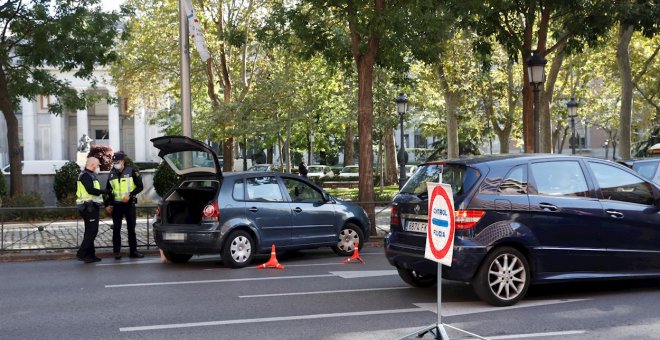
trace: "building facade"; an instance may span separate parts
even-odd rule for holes
[[[148,111],[144,105],[122,98],[109,104],[104,98],[82,110],[67,110],[61,116],[48,113],[48,106],[58,99],[52,96],[38,96],[35,100],[21,99],[20,106],[15,108],[15,113],[19,122],[19,139],[22,150],[23,160],[71,160],[76,161],[79,142],[85,136],[91,139],[90,145],[109,145],[114,151],[123,150],[135,161],[159,161],[156,150],[150,143],[149,139],[162,135],[157,127],[149,124],[148,119],[154,113]],[[90,81],[74,77],[73,72],[65,73],[57,73],[59,78],[68,82],[70,86],[81,92],[93,92],[100,95],[107,95],[112,98],[116,97],[116,88],[106,70],[101,69],[94,72],[97,82],[94,88]],[[7,127],[3,116],[0,116],[0,163],[8,165]]]

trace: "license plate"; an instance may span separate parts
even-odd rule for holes
[[[408,231],[426,233],[427,229],[427,222],[408,221],[406,224],[406,231]]]
[[[163,239],[167,241],[184,241],[186,237],[186,234],[184,233],[163,233]]]

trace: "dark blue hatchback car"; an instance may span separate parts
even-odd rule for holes
[[[152,139],[153,145],[160,150],[159,154],[178,176],[179,181],[163,198],[159,204],[153,228],[155,241],[169,261],[176,263],[186,262],[195,254],[220,254],[225,265],[234,268],[248,266],[256,253],[268,254],[274,244],[278,250],[294,250],[324,247],[329,247],[342,257],[353,254],[355,243],[360,249],[369,238],[370,223],[365,211],[358,205],[338,200],[328,195],[324,190],[305,178],[291,174],[271,172],[240,172],[222,173],[217,155],[208,145],[184,136],[165,136]]]
[[[424,163],[394,198],[391,216],[391,231],[385,241],[386,256],[404,281],[414,286],[430,286],[436,284],[437,264],[423,257],[426,238],[428,195],[425,183],[442,181],[453,186],[456,229],[452,267],[443,267],[442,278],[470,282],[478,296],[485,301],[496,306],[513,305],[523,297],[531,283],[544,283],[571,280],[615,279],[660,276],[660,188],[626,167],[606,160],[584,157],[552,155],[511,155]]]

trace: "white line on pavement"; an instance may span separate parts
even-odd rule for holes
[[[155,260],[150,260],[132,261],[126,262],[106,263],[96,264],[96,266],[110,266],[129,265],[150,264],[158,263],[162,263],[163,262],[159,259]]]
[[[584,330],[573,330],[571,331],[560,331],[554,332],[536,333],[518,334],[506,335],[489,337],[487,338],[493,340],[508,339],[524,339],[536,337],[551,337],[573,335],[583,334],[587,332]]]
[[[524,300],[512,306],[504,307],[496,307],[487,305],[480,301],[450,302],[442,302],[442,317],[461,315],[479,313],[498,311],[502,311],[510,309],[516,309],[530,307],[535,307],[558,304],[577,302],[585,301],[589,299],[554,299],[550,300]],[[437,313],[437,302],[433,303],[413,303],[416,307],[424,308],[432,312]]]
[[[207,280],[191,281],[184,281],[162,282],[142,283],[126,284],[106,285],[105,288],[120,288],[133,287],[156,286],[174,285],[193,284],[218,283],[229,282],[259,281],[264,280],[294,279],[303,278],[331,277],[336,275],[330,274],[323,274],[319,275],[308,275],[292,276],[272,277],[252,278],[230,279]]]
[[[247,295],[239,296],[239,298],[244,298],[267,297],[279,297],[284,296],[305,295],[324,294],[341,293],[358,292],[371,291],[395,290],[406,289],[410,289],[413,287],[405,286],[400,287],[373,288],[360,289],[342,290],[317,291],[309,292],[301,292],[289,293],[269,294],[251,295]]]
[[[257,323],[269,322],[286,321],[306,320],[317,319],[341,317],[376,315],[424,312],[428,312],[424,309],[420,308],[410,308],[408,309],[400,309],[382,310],[355,312],[348,312],[293,316],[273,317],[246,319],[226,320],[202,322],[157,325],[145,326],[127,327],[119,328],[120,332],[127,332],[165,329],[184,328],[226,325]]]

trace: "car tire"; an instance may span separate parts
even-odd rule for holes
[[[494,250],[488,255],[480,267],[472,283],[475,293],[484,301],[494,306],[510,306],[515,304],[524,297],[527,291],[531,280],[530,269],[528,262],[524,255],[515,248],[507,247],[501,247]]]
[[[192,257],[194,255],[190,254],[182,254],[165,251],[163,251],[163,253],[165,257],[169,262],[179,264],[188,262]]]
[[[398,273],[402,280],[408,284],[414,287],[422,288],[431,287],[437,283],[437,279],[436,275],[428,274],[424,275],[418,273],[413,270],[409,269],[397,268]]]
[[[250,264],[253,258],[255,249],[255,244],[251,235],[245,231],[241,230],[236,230],[228,236],[223,247],[222,256],[223,263],[228,267],[233,268],[241,268]]]
[[[340,256],[352,256],[355,247],[353,243],[358,242],[358,249],[362,249],[364,242],[364,234],[361,228],[357,225],[353,223],[347,223],[342,229],[339,234],[338,237],[337,245],[332,247],[333,251]]]

